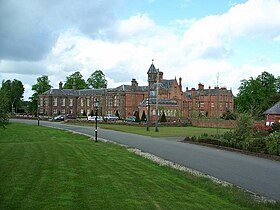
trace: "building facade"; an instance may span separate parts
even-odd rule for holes
[[[144,113],[146,117],[149,109],[151,120],[154,120],[158,109],[159,116],[164,112],[167,118],[205,116],[211,117],[220,116],[227,111],[233,112],[234,105],[232,91],[225,88],[217,88],[219,87],[204,89],[204,85],[199,84],[197,89],[193,88],[184,92],[182,89],[182,78],[176,79],[164,79],[162,72],[155,68],[154,64],[152,63],[147,73],[148,77],[148,86],[139,86],[135,78],[132,80],[130,85],[122,85],[115,88],[89,89],[76,90],[74,86],[72,89],[63,89],[63,85],[60,81],[58,89],[52,89],[40,95],[38,99],[38,113],[51,117],[61,114],[90,115],[95,111],[94,100],[98,99],[100,103],[98,111],[99,115],[103,116],[107,114],[117,114],[123,119],[128,116],[133,115],[139,111],[140,118]]]
[[[280,101],[273,106],[264,112],[265,118],[265,124],[266,126],[270,126],[274,123],[280,123]]]

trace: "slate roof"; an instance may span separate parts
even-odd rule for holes
[[[197,96],[201,95],[201,92],[203,92],[204,95],[209,95],[209,90],[210,92],[210,94],[216,96],[218,94],[218,90],[221,95],[222,92],[231,93],[232,95],[232,91],[231,90],[223,89],[218,89],[214,88],[216,89],[204,89],[201,91],[199,90],[195,90],[195,96]],[[192,98],[192,90],[187,90],[185,93],[186,97],[190,99]]]
[[[133,92],[134,90],[132,86],[130,85],[121,85],[121,86],[114,88],[110,88],[104,89],[106,88],[96,89],[83,89],[79,90],[69,89],[52,89],[45,92],[42,95],[64,96],[75,96],[80,97],[78,96],[83,96],[100,95],[105,93],[106,92]],[[148,91],[148,86],[136,86],[135,92],[143,92]]]
[[[138,92],[144,92],[148,90],[148,86],[138,86],[134,87],[130,85],[122,85],[115,88],[111,88],[113,89],[108,90],[108,92],[132,92],[135,90],[132,88],[136,88],[135,91]]]
[[[52,95],[56,96],[67,95],[74,96],[78,96],[79,94],[78,90],[68,89],[51,89],[41,94],[42,95]]]
[[[158,105],[161,106],[161,105],[164,106],[162,105],[167,106],[178,106],[178,104],[176,100],[170,99],[158,99]],[[139,106],[146,107],[148,104],[148,98],[145,99],[141,102]],[[156,104],[156,98],[149,98],[149,104]]]
[[[279,114],[280,116],[280,101],[273,106],[264,112],[264,114]]]
[[[158,71],[155,67],[153,63],[152,63],[147,73],[148,74],[156,74]]]
[[[172,86],[174,82],[174,78],[173,80],[162,80],[161,84],[160,82],[159,85],[159,89],[161,89],[170,90],[170,89]],[[155,83],[151,86],[151,90],[156,90],[157,86],[157,83]]]
[[[76,96],[93,95],[103,94],[106,89],[102,88],[103,89],[84,89],[80,90],[68,89],[52,89],[45,92],[40,95],[45,95],[62,96]]]

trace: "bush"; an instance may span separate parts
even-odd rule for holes
[[[5,127],[8,123],[9,122],[8,118],[8,114],[3,112],[0,112],[0,128],[5,128]]]
[[[237,117],[236,114],[233,113],[228,110],[227,112],[226,110],[225,114],[224,112],[221,118],[225,120],[236,120]]]
[[[266,153],[267,149],[266,148],[266,143],[265,138],[246,138],[242,145],[243,149],[248,151],[260,153]]]
[[[280,139],[280,132],[273,132],[275,133],[271,133],[267,138],[265,138],[267,150],[269,154],[275,155],[279,155]]]
[[[271,132],[280,132],[280,123],[278,122],[274,123],[273,123],[271,127]]]
[[[237,120],[237,125],[234,133],[238,141],[243,141],[247,138],[249,138],[253,136],[253,128],[254,122],[252,116],[248,114],[244,113],[245,114],[240,114],[240,115]]]
[[[254,137],[264,137],[268,136],[271,130],[272,130],[271,127],[266,126],[263,124],[255,124],[253,128]]]

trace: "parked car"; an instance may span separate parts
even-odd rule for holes
[[[113,121],[117,121],[119,119],[116,115],[110,114],[108,114],[104,116],[104,120]]]
[[[70,119],[76,119],[78,117],[74,114],[66,114],[65,118]]]
[[[55,121],[64,121],[64,115],[59,115],[53,118]]]
[[[136,116],[129,116],[127,117],[126,117],[125,121],[128,122],[135,122],[136,120]]]
[[[87,119],[89,121],[95,121],[96,120],[96,116],[88,116]],[[103,117],[101,116],[97,116],[97,120],[98,122],[102,122],[103,121]]]

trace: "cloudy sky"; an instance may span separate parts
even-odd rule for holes
[[[31,0],[0,0],[0,81],[17,79],[22,81],[25,87],[24,99],[28,99],[32,95],[31,86],[36,83],[36,79],[43,75],[48,75],[53,88],[58,88],[59,81],[65,81],[66,77],[77,71],[81,72],[85,80],[96,70],[100,69],[105,73],[109,88],[124,84],[130,84],[131,79],[135,78],[140,85],[147,85],[147,72],[153,58],[155,67],[163,71],[165,80],[182,77],[184,89],[194,87],[200,82],[207,87],[217,85],[232,88],[234,94],[238,93],[238,88],[241,80],[256,76],[265,70],[276,76],[280,76],[280,0],[134,0],[49,0],[45,1]]]

